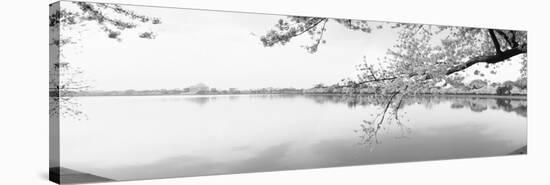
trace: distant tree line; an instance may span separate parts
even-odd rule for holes
[[[133,90],[133,89],[118,91],[80,91],[72,93],[78,96],[135,96],[158,95],[213,95],[236,94],[381,94],[381,89],[375,86],[369,86],[366,84],[362,84],[356,87],[342,86],[337,84],[331,85],[317,84],[308,89],[292,88],[265,88],[241,90],[234,88],[224,89],[210,88],[203,84],[199,84],[185,88],[169,89],[143,90]],[[441,86],[415,92],[418,94],[466,94],[489,95],[527,95],[527,79],[519,79],[515,81],[506,81],[502,83],[491,83],[486,80],[475,79],[468,83],[459,82],[451,84],[445,84]]]
[[[496,95],[527,95],[527,78],[521,78],[515,81],[506,81],[502,83],[495,82],[491,83],[487,80],[476,79],[468,83],[458,82],[446,84],[416,91],[417,94],[473,94]],[[382,94],[384,89],[374,86],[370,86],[366,84],[362,84],[355,86],[342,86],[337,84],[328,86],[323,84],[316,84],[313,88],[304,90],[304,93],[333,94]]]

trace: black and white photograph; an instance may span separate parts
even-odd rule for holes
[[[250,173],[439,160],[521,155],[527,154],[528,121],[528,58],[527,53],[528,31],[522,29],[471,27],[447,25],[244,12],[71,1],[60,1],[49,5],[49,180],[62,184],[121,181]]]

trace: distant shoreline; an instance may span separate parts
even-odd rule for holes
[[[374,94],[358,94],[336,93],[238,93],[240,94],[234,93],[236,94],[147,94],[127,95],[123,94],[117,95],[77,95],[72,97],[110,97],[133,96],[208,96],[241,95],[346,95],[367,96],[376,95]],[[487,98],[495,98],[518,99],[527,99],[527,94],[498,95],[494,94],[470,94],[462,93],[460,94],[422,94],[412,95],[413,97],[424,96],[434,96],[457,97],[466,97]]]

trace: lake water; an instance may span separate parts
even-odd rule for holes
[[[377,130],[375,138],[367,139],[376,123],[367,124],[383,111],[384,99],[365,96],[322,95],[217,95],[213,96],[171,96],[81,97],[75,98],[86,117],[81,119],[63,118],[60,123],[61,145],[61,166],[116,180],[125,180],[267,171],[415,161],[505,155],[527,144],[527,100],[513,99],[430,97],[405,98],[398,112],[400,122],[383,122]]]

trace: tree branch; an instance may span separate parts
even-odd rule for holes
[[[380,128],[380,126],[383,122],[385,118],[386,113],[388,109],[393,101],[393,98],[400,92],[398,91],[396,92],[394,92],[390,97],[386,104],[384,111],[383,110],[382,116],[378,124],[378,128]]]
[[[321,29],[320,37],[319,38],[317,41],[316,45],[319,45],[322,39],[323,39],[323,35],[325,31],[326,27],[326,23],[328,22],[328,19],[325,19],[324,23]]]
[[[503,52],[500,49],[500,45],[497,38],[496,37],[496,36],[493,29],[489,29],[488,31],[490,35],[491,39],[493,43],[497,54],[499,54]]]
[[[518,42],[516,40],[516,33],[515,31],[511,31],[512,34],[511,41],[513,44],[512,43],[512,48],[517,48],[518,46]]]
[[[311,26],[307,28],[299,33],[294,34],[293,37],[298,36],[310,30],[315,27],[322,22],[326,20],[328,21],[329,20],[325,18],[321,18],[318,22],[315,23]]]
[[[526,53],[526,44],[524,44],[525,46],[521,48],[516,48],[504,51],[499,54],[494,55],[482,56],[475,57],[462,64],[452,67],[451,68],[447,70],[446,75],[450,75],[459,71],[461,71],[475,64],[480,63],[496,64],[512,57],[523,53]]]
[[[326,28],[326,24],[328,21],[328,19],[323,19],[321,20],[325,22],[324,23],[321,29],[319,38],[316,41],[313,45],[309,46],[304,46],[308,51],[308,52],[312,53],[316,52],[319,46],[320,45],[323,38],[324,33]],[[315,26],[320,23],[316,23],[313,27],[315,27]]]
[[[495,64],[506,60],[510,58],[523,53],[527,53],[527,44],[523,44],[521,47],[510,49],[495,55],[489,55],[474,57],[467,61],[459,65],[449,68],[445,73],[445,75],[450,75],[460,71],[464,70],[473,65],[480,63]],[[394,77],[381,78],[377,79],[364,81],[362,81],[355,84],[357,85],[374,82],[387,81],[394,80],[400,77],[396,76]],[[412,73],[408,75],[409,78],[415,76],[422,75],[424,74]],[[423,80],[428,80],[434,77],[431,75],[427,74]],[[350,87],[349,85],[347,86],[340,86],[343,87]]]
[[[382,78],[371,80],[363,81],[348,85],[341,86],[337,86],[338,88],[347,87],[351,87],[359,85],[368,83],[373,82],[389,81],[397,79],[399,77],[390,77],[386,78]]]
[[[504,31],[500,30],[495,30],[498,34],[502,36],[510,47],[513,48],[514,48],[514,45],[513,44],[506,33]]]

